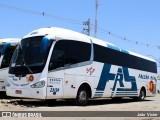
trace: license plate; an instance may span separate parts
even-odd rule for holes
[[[22,94],[22,91],[20,90],[16,90],[15,93],[18,94]]]

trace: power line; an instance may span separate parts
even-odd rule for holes
[[[160,49],[160,46],[150,44],[137,41],[131,40],[125,37],[120,36],[113,33],[102,28],[98,27],[99,31],[100,32],[104,34],[107,34],[113,37],[124,41],[129,42],[133,44],[140,45],[141,46],[152,47]]]
[[[30,14],[35,14],[47,17],[53,18],[57,20],[60,20],[74,24],[81,25],[83,25],[84,22],[77,20],[70,19],[62,17],[57,16],[43,12],[41,12],[25,9],[16,7],[8,5],[7,5],[0,3],[0,7],[3,8],[14,10],[20,12],[22,12]],[[140,42],[138,41],[134,41],[129,39],[115,34],[111,32],[97,26],[96,26],[99,31],[100,32],[104,34],[107,34],[115,38],[120,39],[124,41],[125,41],[138,45],[149,47],[155,47],[159,49],[160,49],[160,46],[154,45],[149,44]],[[93,29],[95,26],[94,26],[89,22],[89,29],[88,27],[89,31],[92,25]],[[88,33],[89,34],[90,34],[90,30]],[[97,6],[98,8],[98,4],[96,4]]]
[[[75,20],[62,17],[57,16],[43,12],[34,11],[26,9],[24,9],[12,6],[7,5],[0,3],[0,7],[9,9],[14,10],[20,12],[24,12],[30,14],[35,14],[48,17],[53,18],[59,20],[66,21],[64,22],[69,22],[74,24],[83,25],[82,21]]]

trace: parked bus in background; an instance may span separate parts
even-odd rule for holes
[[[114,98],[131,97],[139,100],[143,100],[147,96],[154,96],[156,93],[156,86],[157,68],[156,63],[153,59],[145,57],[141,55],[125,50],[119,48],[114,45],[79,33],[69,30],[58,28],[50,27],[52,28],[42,28],[34,31],[25,36],[24,36],[15,52],[14,52],[9,69],[9,74],[6,87],[8,96],[42,99],[73,99],[77,105],[86,105],[89,98],[100,98],[109,97]]]
[[[18,45],[18,44],[20,41],[20,39],[16,38],[7,38],[3,39],[0,39],[0,91],[6,91],[5,87],[8,76],[8,69],[12,55],[14,51]]]

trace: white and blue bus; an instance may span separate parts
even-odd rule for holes
[[[8,70],[11,58],[14,51],[18,45],[18,44],[20,41],[20,39],[16,38],[7,38],[3,39],[0,39],[0,91],[6,91],[5,87],[8,76]]]
[[[115,98],[130,97],[142,100],[147,96],[154,96],[156,93],[156,86],[157,68],[156,63],[153,59],[145,57],[141,55],[119,48],[114,45],[91,37],[69,30],[58,28],[50,27],[52,28],[42,28],[34,31],[23,37],[20,44],[14,53],[10,64],[9,71],[8,82],[6,86],[7,90],[7,95],[10,96],[27,98],[46,99],[74,99],[77,105],[86,105],[89,98],[99,98],[108,97]]]

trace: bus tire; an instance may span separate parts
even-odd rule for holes
[[[145,89],[143,87],[140,91],[140,94],[138,98],[139,101],[144,101],[144,100],[146,96]]]
[[[87,88],[88,87],[83,86],[81,87],[80,87],[77,93],[77,96],[75,101],[76,105],[80,106],[84,106],[87,105],[89,96],[89,92]]]
[[[145,97],[146,97],[146,93],[145,88],[141,88],[139,96],[134,98],[134,100],[140,101],[144,101]]]

